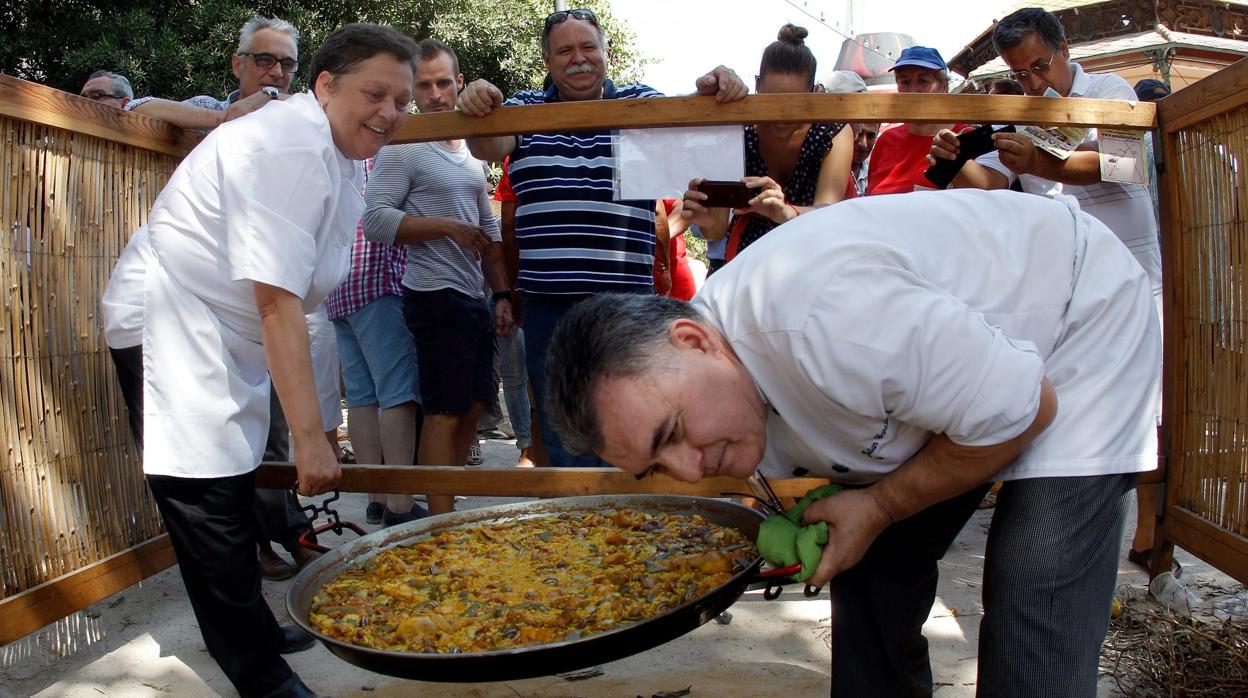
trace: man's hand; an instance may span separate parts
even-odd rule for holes
[[[257,110],[275,100],[267,93],[263,91],[259,91],[243,99],[237,100],[227,108],[222,119],[223,123],[240,117]]]
[[[514,323],[512,312],[512,304],[511,300],[504,298],[500,298],[494,302],[494,312],[495,332],[497,336],[508,336]]]
[[[1034,172],[1040,155],[1031,139],[1024,135],[1016,133],[994,133],[992,138],[1000,154],[1000,162],[1016,174],[1030,174]]]
[[[956,133],[949,129],[941,129],[933,138],[928,158],[927,159],[930,165],[936,165],[938,160],[955,160],[959,149],[959,144]]]
[[[696,178],[689,182],[689,189],[683,194],[681,215],[692,225],[696,225],[704,230],[709,227],[715,225],[717,219],[711,209],[703,204],[709,196],[697,189],[704,179]]]
[[[725,102],[739,100],[745,97],[748,93],[748,89],[734,71],[721,65],[695,81],[696,95],[714,95],[717,102]]]
[[[481,227],[469,225],[453,219],[446,219],[450,227],[448,236],[458,244],[472,252],[475,259],[480,260],[482,255],[493,242],[489,236]]]
[[[295,445],[295,463],[297,474],[297,492],[303,496],[312,496],[333,490],[338,486],[341,476],[341,468],[324,436],[318,433]]]
[[[499,89],[485,79],[478,79],[468,84],[459,95],[458,106],[460,111],[468,115],[479,117],[487,115],[495,108],[502,106],[505,100],[503,95]]]
[[[852,567],[858,563],[875,540],[893,521],[888,513],[876,499],[869,488],[845,490],[835,495],[818,500],[809,505],[803,515],[803,524],[810,524],[823,521],[828,523],[828,540],[816,572],[807,580],[807,584],[820,588],[838,574]]]
[[[796,209],[786,203],[783,191],[779,184],[769,177],[754,177],[746,176],[742,181],[749,189],[761,189],[760,193],[750,200],[750,207],[741,212],[751,212],[768,219],[778,224],[785,223],[798,215]]]

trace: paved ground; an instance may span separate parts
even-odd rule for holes
[[[645,696],[691,688],[693,696],[774,696],[786,698],[828,695],[828,649],[825,632],[829,610],[826,594],[811,600],[792,587],[777,600],[765,601],[760,592],[748,593],[732,607],[730,625],[710,623],[677,640],[636,656],[602,665],[602,675],[574,682],[555,677],[493,683],[439,684],[402,680],[365,671],[339,660],[319,645],[289,658],[292,666],[313,689],[335,696],[381,698],[391,696],[535,698]],[[205,650],[175,567],[95,606],[0,649],[0,696],[98,697],[237,696]],[[974,696],[980,600],[980,565],[991,511],[977,513],[943,561],[937,602],[925,627],[931,646],[937,697]],[[1207,593],[1230,591],[1235,586],[1228,578],[1180,550],[1187,585]],[[518,452],[509,441],[485,441],[486,467],[512,467]],[[286,582],[265,582],[265,593],[280,620],[285,620]],[[363,523],[364,495],[346,495],[341,512]],[[1125,561],[1118,576],[1121,584],[1144,586],[1146,575]],[[469,497],[459,507],[486,506],[512,500]],[[1100,695],[1113,695],[1112,684],[1104,679]]]

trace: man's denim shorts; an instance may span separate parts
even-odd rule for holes
[[[401,296],[385,294],[351,315],[334,320],[348,408],[375,405],[385,409],[409,402],[420,403],[417,391],[417,368],[415,346],[403,316],[403,302]]]

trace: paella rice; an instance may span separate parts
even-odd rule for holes
[[[753,543],[738,530],[713,524],[701,517],[624,509],[597,512],[569,513],[483,523],[441,531],[410,543],[387,549],[329,582],[313,597],[308,620],[328,637],[370,648],[425,653],[459,653],[501,650],[580,638],[648,619],[711,591],[749,564],[757,556]]]

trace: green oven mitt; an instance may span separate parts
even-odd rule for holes
[[[832,484],[813,489],[791,508],[781,515],[772,515],[760,525],[757,541],[758,550],[764,558],[779,569],[801,562],[801,570],[790,577],[795,581],[804,582],[815,572],[824,546],[828,540],[828,527],[825,521],[805,526],[801,523],[804,510],[813,502],[841,491],[841,486]]]

